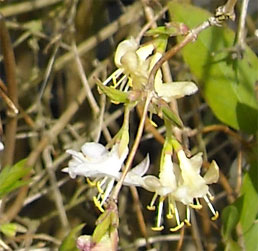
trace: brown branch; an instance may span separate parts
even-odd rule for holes
[[[5,24],[4,16],[0,12],[0,36],[1,48],[3,53],[4,61],[5,72],[7,81],[7,94],[10,99],[13,103],[15,107],[18,107],[18,91],[16,81],[16,71],[15,73],[16,66],[14,54],[9,34]],[[5,132],[5,148],[3,156],[3,166],[7,165],[7,164],[11,165],[13,163],[13,159],[15,147],[15,138],[17,126],[17,118],[15,114],[12,109],[8,109],[7,113],[8,117]]]

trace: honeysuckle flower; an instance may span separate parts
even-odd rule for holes
[[[197,154],[191,158],[187,158],[183,150],[179,150],[177,154],[179,160],[179,164],[181,172],[177,190],[176,189],[175,195],[176,199],[188,206],[192,206],[193,208],[200,207],[198,199],[203,198],[207,203],[214,216],[213,217],[215,220],[218,216],[218,212],[214,210],[214,209],[210,201],[212,198],[211,194],[210,194],[208,185],[217,182],[219,177],[219,169],[215,161],[212,162],[209,168],[203,178],[200,174],[200,170],[202,165],[202,153]],[[194,204],[194,199],[197,203],[197,205]]]
[[[88,142],[83,145],[80,152],[72,150],[67,150],[67,154],[68,153],[72,155],[72,160],[69,161],[68,166],[61,171],[68,173],[71,178],[75,178],[77,175],[86,177],[88,179],[88,183],[93,186],[96,186],[98,190],[98,195],[93,197],[94,202],[99,209],[103,212],[104,211],[102,207],[105,202],[110,194],[116,180],[119,180],[122,174],[120,171],[123,165],[125,159],[128,153],[128,147],[125,148],[120,157],[119,152],[119,144],[115,144],[109,152],[103,145],[93,142]],[[148,169],[149,165],[149,155],[139,164],[128,172],[126,176],[123,184],[131,186],[141,186],[143,182],[142,177]],[[92,182],[90,178],[95,180]]]
[[[105,85],[112,80],[115,87],[120,86],[120,89],[124,89],[126,91],[131,87],[134,89],[144,89],[145,84],[146,85],[151,71],[156,62],[162,57],[162,53],[158,52],[155,52],[155,44],[150,42],[141,46],[139,46],[135,40],[132,38],[127,40],[122,41],[118,46],[116,51],[114,60],[116,65],[118,68],[110,77],[105,80],[103,84]],[[157,96],[168,102],[175,98],[180,98],[186,95],[190,95],[194,93],[198,90],[197,86],[192,82],[178,82],[164,83],[162,79],[163,78],[161,70],[158,71],[155,77],[154,86],[155,91]]]
[[[144,182],[143,187],[147,190],[155,193],[148,209],[155,210],[155,202],[159,196],[157,221],[157,225],[152,230],[163,230],[162,221],[162,214],[164,201],[167,197],[168,203],[168,209],[167,218],[169,219],[175,216],[177,226],[169,229],[172,231],[176,231],[181,228],[184,224],[190,225],[190,208],[199,209],[203,206],[199,203],[199,198],[203,198],[205,200],[213,214],[212,221],[218,218],[218,212],[213,207],[210,201],[212,197],[209,191],[208,185],[217,182],[219,177],[219,172],[218,167],[215,161],[212,162],[209,168],[203,178],[200,174],[200,170],[202,163],[202,154],[200,153],[189,159],[185,155],[183,150],[178,151],[179,166],[173,165],[170,154],[164,154],[164,161],[161,166],[159,177],[159,179],[153,176],[146,176],[143,178]],[[183,222],[180,219],[177,207],[177,203],[183,203],[186,207],[186,216]]]
[[[128,147],[123,152],[120,157],[118,151],[119,145],[115,144],[109,152],[103,145],[93,142],[86,142],[81,148],[81,152],[78,152],[71,149],[65,151],[71,155],[72,155],[72,160],[70,160],[68,164],[68,168],[65,168],[61,171],[69,173],[70,177],[74,178],[78,175],[87,177],[88,178],[93,178],[112,177],[120,170],[125,159],[128,153]]]
[[[161,163],[161,168],[159,176],[159,179],[155,177],[150,175],[144,177],[144,182],[143,187],[147,190],[154,192],[153,198],[148,208],[150,210],[156,210],[154,205],[159,195],[158,209],[157,222],[156,226],[152,228],[155,231],[159,231],[165,228],[161,225],[162,221],[162,215],[164,202],[167,197],[168,201],[168,205],[167,218],[170,219],[175,215],[177,226],[169,230],[175,231],[181,228],[184,224],[180,219],[178,211],[174,194],[177,188],[177,180],[178,172],[176,171],[171,158],[171,154],[165,154],[164,157],[163,163]]]
[[[61,171],[69,173],[71,178],[75,178],[77,175],[81,176],[85,176],[88,180],[89,184],[97,186],[99,192],[98,196],[93,198],[96,205],[103,212],[102,206],[108,197],[113,187],[116,177],[119,176],[119,172],[128,153],[128,147],[125,148],[123,153],[119,156],[119,144],[115,144],[109,152],[103,145],[93,142],[87,142],[81,147],[81,151],[79,152],[70,149],[66,151],[68,153],[72,155],[72,160],[70,160],[68,164],[68,168],[65,168]],[[91,182],[89,178],[95,179],[95,182]]]

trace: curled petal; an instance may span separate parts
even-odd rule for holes
[[[206,180],[206,184],[210,184],[215,183],[218,181],[219,177],[219,168],[216,162],[213,160],[208,170],[204,176],[205,182]]]
[[[121,59],[127,52],[132,51],[136,51],[136,50],[138,47],[138,45],[134,38],[130,38],[132,39],[125,40],[120,43],[117,48],[114,59],[115,63],[118,68],[121,67]]]
[[[143,184],[142,186],[147,190],[151,192],[156,192],[157,188],[162,187],[162,185],[159,179],[156,177],[152,175],[148,175],[144,177],[143,178]]]
[[[192,82],[178,82],[166,83],[162,83],[162,81],[157,79],[157,81],[155,78],[155,91],[157,92],[158,96],[162,97],[165,101],[169,102],[172,100],[170,99],[185,97],[183,96],[194,94],[196,91],[197,93],[198,87]]]
[[[94,142],[86,142],[81,148],[82,153],[89,159],[94,159],[99,158],[104,155],[108,153],[108,152],[105,147],[101,144]]]

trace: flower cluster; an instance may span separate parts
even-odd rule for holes
[[[155,43],[149,43],[142,46],[139,46],[135,40],[132,37],[131,39],[125,40],[120,43],[117,48],[114,61],[118,69],[109,76],[102,84],[107,85],[111,80],[113,83],[115,88],[120,88],[120,90],[127,91],[130,87],[135,90],[142,90],[146,86],[150,72],[157,61],[161,58],[162,54],[155,50]],[[154,86],[155,91],[157,96],[168,102],[175,98],[180,98],[186,95],[190,95],[194,93],[198,90],[197,86],[192,82],[178,82],[164,83],[162,78],[163,78],[161,70],[158,71],[155,77]]]
[[[155,203],[158,198],[158,208],[157,223],[153,230],[163,230],[162,217],[164,204],[166,200],[168,205],[167,216],[168,219],[175,217],[176,222],[176,226],[171,228],[170,231],[176,231],[185,225],[190,225],[190,214],[191,208],[196,209],[201,209],[200,199],[204,199],[211,211],[213,215],[212,219],[216,219],[218,215],[211,203],[212,197],[208,185],[218,181],[219,171],[217,164],[213,161],[204,176],[201,175],[202,157],[202,152],[188,159],[180,145],[171,135],[172,125],[168,117],[164,118],[167,134],[161,157],[159,178],[152,175],[145,175],[148,169],[150,162],[148,154],[143,161],[129,171],[126,175],[123,181],[123,185],[141,187],[155,194],[148,208],[155,211]],[[128,146],[129,136],[129,109],[125,110],[124,122],[121,130],[114,138],[116,142],[109,151],[103,145],[93,142],[86,143],[81,147],[81,151],[66,150],[72,157],[64,171],[74,178],[78,175],[86,177],[90,185],[98,187],[98,195],[93,198],[94,202],[101,212],[104,212],[103,206],[110,195],[115,182],[119,180],[122,174],[121,170],[129,151]],[[148,82],[149,75],[153,67],[163,55],[154,42],[139,46],[135,40],[131,38],[120,43],[117,48],[114,59],[117,70],[110,75],[102,84],[103,90],[112,90],[109,94],[113,97],[119,93],[127,93],[130,89],[139,91],[143,91]],[[178,98],[195,93],[198,89],[196,85],[192,82],[179,82],[163,83],[162,71],[158,70],[154,79],[153,94],[155,98],[162,99],[162,104],[171,102],[173,99]],[[178,204],[183,204],[186,210],[184,220],[179,215]],[[172,162],[172,154],[175,150],[178,160],[178,165]],[[105,86],[110,84],[111,84],[120,91]],[[126,103],[125,107],[129,107]]]
[[[183,150],[179,150],[177,154],[179,161],[179,166],[177,166],[172,162],[170,154],[165,154],[161,166],[159,177],[159,179],[153,176],[148,176],[144,177],[144,189],[154,192],[154,196],[148,208],[150,210],[156,210],[154,205],[157,198],[159,196],[157,223],[153,230],[163,230],[162,221],[162,215],[164,200],[168,198],[168,209],[167,218],[170,219],[175,215],[177,226],[169,230],[176,231],[181,228],[184,224],[190,225],[190,208],[201,209],[202,207],[199,201],[200,197],[204,199],[208,205],[213,215],[212,219],[216,220],[219,212],[215,211],[210,201],[212,197],[209,191],[208,185],[217,182],[219,177],[219,170],[215,161],[212,162],[209,169],[203,177],[200,174],[200,170],[202,163],[202,156],[201,152],[189,159],[186,156]],[[179,213],[177,207],[177,203],[183,203],[186,207],[186,216],[184,221],[180,221]]]

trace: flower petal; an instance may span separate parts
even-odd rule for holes
[[[127,52],[132,51],[136,51],[138,47],[138,45],[135,39],[134,38],[130,38],[132,39],[125,40],[120,43],[119,44],[116,51],[114,59],[116,65],[119,69],[122,66],[121,61],[121,59]]]
[[[157,92],[158,96],[162,97],[165,101],[169,102],[173,99],[175,98],[179,98],[184,97],[184,96],[194,94],[196,91],[197,93],[198,87],[192,82],[180,82],[162,83],[163,82],[158,79],[155,79],[155,91]]]
[[[219,168],[216,162],[213,160],[208,170],[204,176],[205,182],[206,180],[206,184],[210,184],[215,183],[218,181],[219,177]]]
[[[91,159],[96,159],[100,158],[106,154],[108,153],[108,152],[105,147],[101,144],[94,142],[86,142],[81,148],[81,150],[86,157],[90,160]]]

